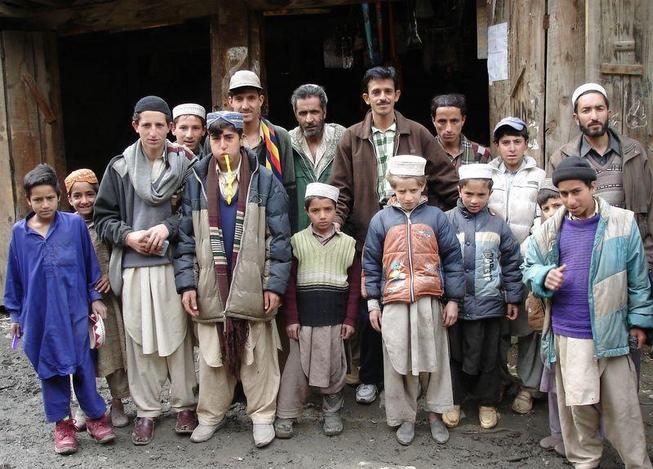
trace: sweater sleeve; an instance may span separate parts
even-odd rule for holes
[[[522,282],[522,275],[520,269],[521,262],[520,247],[507,224],[504,221],[501,225],[502,229],[500,244],[500,260],[502,280],[503,287],[505,291],[505,297],[506,303],[513,304],[520,304],[524,295],[524,286]]]
[[[284,298],[284,309],[283,307],[285,321],[287,326],[295,324],[299,324],[299,321],[297,305],[297,285],[296,281],[298,264],[297,259],[293,257],[290,274],[288,280],[288,284]]]
[[[355,253],[352,264],[348,270],[348,274],[349,292],[347,305],[346,316],[344,323],[353,327],[356,327],[361,293],[360,295],[361,287],[361,264],[359,255]]]

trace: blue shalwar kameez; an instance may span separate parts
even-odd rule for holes
[[[106,407],[104,400],[97,392],[95,380],[95,367],[89,343],[89,319],[90,303],[102,297],[94,288],[101,275],[97,260],[86,225],[79,215],[57,211],[45,237],[29,227],[27,222],[35,214],[31,213],[13,226],[9,250],[4,299],[4,306],[10,314],[12,321],[20,323],[24,350],[41,381],[44,406],[47,421],[57,422],[70,414],[70,392],[69,375],[73,375],[73,385],[81,408],[90,419],[97,419],[105,413]]]

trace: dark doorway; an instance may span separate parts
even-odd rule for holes
[[[196,20],[177,26],[121,33],[97,33],[61,38],[58,45],[64,120],[64,132],[67,166],[70,171],[84,166],[92,169],[101,177],[110,158],[120,153],[137,138],[130,124],[134,104],[141,97],[152,94],[163,97],[171,106],[185,102],[195,102],[210,108],[211,87],[209,25],[207,20]]]
[[[394,65],[400,72],[402,93],[397,109],[406,116],[421,123],[433,132],[430,116],[430,99],[440,93],[460,92],[467,96],[469,112],[464,132],[470,139],[489,144],[489,109],[486,60],[477,59],[476,4],[475,0],[419,0],[421,1],[380,2],[383,35],[379,41],[377,13],[373,3],[369,3],[369,22],[373,44],[371,61],[362,4],[310,10],[301,15],[277,16],[272,12],[265,15],[265,51],[267,86],[270,120],[289,129],[296,126],[289,100],[293,90],[302,83],[317,83],[325,86],[329,100],[327,120],[348,126],[361,120],[366,110],[361,98],[360,82],[365,70],[374,65],[383,64]]]

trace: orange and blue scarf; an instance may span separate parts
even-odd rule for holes
[[[280,182],[283,182],[281,160],[280,161],[279,143],[273,126],[270,122],[263,118],[261,118],[260,123],[266,150],[266,157],[265,166],[273,172],[273,173]]]

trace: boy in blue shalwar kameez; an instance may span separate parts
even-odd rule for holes
[[[9,250],[4,300],[5,307],[11,316],[11,334],[23,338],[25,352],[41,381],[46,420],[56,423],[54,436],[56,453],[73,454],[77,449],[76,434],[70,414],[70,374],[81,407],[88,417],[87,430],[98,443],[106,443],[116,438],[105,416],[106,404],[96,390],[94,362],[92,358],[89,339],[89,311],[104,317],[107,311],[95,286],[101,275],[86,224],[78,215],[57,211],[60,189],[54,169],[47,165],[39,165],[24,177],[24,190],[32,212],[13,226]]]

